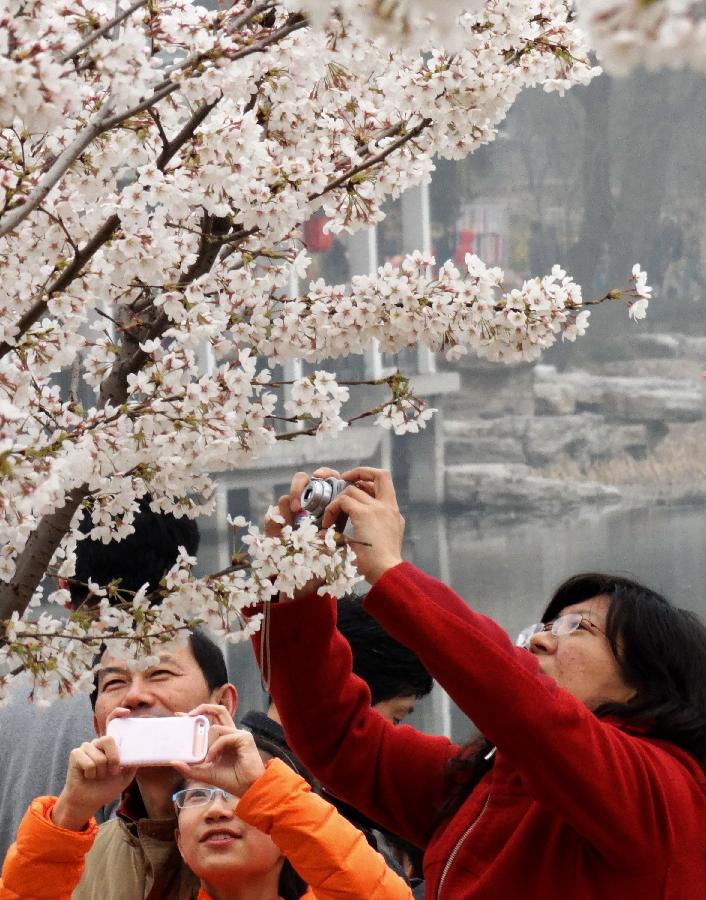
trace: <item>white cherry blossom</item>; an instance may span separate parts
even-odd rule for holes
[[[309,258],[302,245],[302,223],[322,209],[331,232],[348,234],[382,220],[384,201],[430,179],[436,157],[459,159],[490,140],[520,91],[533,85],[560,92],[596,77],[585,38],[565,0],[450,2],[433,16],[422,0],[340,0],[333,16],[327,3],[237,1],[212,11],[191,0],[115,6],[114,0],[0,0],[0,633],[0,703],[23,673],[31,672],[37,703],[90,689],[95,650],[104,641],[132,659],[152,655],[161,642],[184,640],[188,627],[201,623],[234,642],[259,628],[261,612],[247,618],[244,611],[320,576],[337,595],[357,579],[349,544],[308,524],[274,539],[236,518],[248,554],[223,573],[195,579],[191,560],[183,553],[158,594],[123,595],[112,586],[89,583],[91,606],[58,618],[67,593],[51,584],[54,615],[37,613],[39,572],[72,579],[78,540],[118,541],[131,533],[139,500],[149,493],[153,509],[195,518],[215,510],[214,471],[233,469],[300,433],[326,438],[364,415],[399,433],[423,429],[431,414],[400,372],[379,380],[377,405],[354,418],[346,408],[357,385],[336,379],[336,359],[363,352],[375,340],[390,353],[422,344],[453,359],[469,351],[498,362],[535,359],[559,338],[573,340],[586,330],[589,312],[578,285],[558,267],[506,291],[501,271],[470,255],[461,269],[448,262],[433,276],[433,258],[416,253],[343,286],[308,280]],[[643,316],[650,290],[638,268],[626,286],[601,299],[626,301],[633,319]],[[311,363],[316,371],[286,385],[274,368],[294,359]],[[77,532],[84,508],[90,517],[90,538]],[[61,374],[73,386],[62,393],[55,382]],[[297,297],[290,294],[294,274],[302,286]],[[454,40],[432,44],[451,28]]]

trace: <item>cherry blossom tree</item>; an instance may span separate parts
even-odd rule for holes
[[[199,622],[236,641],[260,624],[257,616],[244,627],[241,612],[246,605],[304,584],[313,574],[325,578],[334,594],[344,592],[355,578],[350,545],[332,530],[320,536],[311,523],[272,539],[242,520],[233,522],[247,549],[227,571],[195,580],[185,553],[155,594],[121,592],[119,585],[87,585],[90,601],[66,620],[38,610],[44,576],[72,578],[81,516],[91,516],[90,540],[118,540],[130,532],[140,498],[149,493],[153,509],[194,517],[212,511],[214,484],[209,472],[238,466],[283,440],[346,429],[345,405],[354,386],[335,379],[335,359],[362,352],[373,339],[390,352],[420,343],[452,357],[471,351],[496,361],[532,360],[559,338],[573,340],[586,330],[590,304],[620,299],[635,319],[644,316],[650,290],[637,265],[623,288],[590,301],[559,267],[505,291],[502,272],[469,255],[463,272],[448,262],[433,275],[432,259],[417,253],[344,286],[313,282],[297,297],[289,291],[293,272],[304,283],[309,262],[301,240],[300,225],[322,207],[333,232],[351,232],[381,220],[383,201],[429,179],[434,157],[459,158],[493,139],[498,125],[522,88],[534,85],[560,92],[595,77],[584,38],[564,0],[488,0],[458,18],[453,49],[440,50],[421,40],[392,50],[387,35],[370,33],[367,2],[345,2],[332,14],[314,5],[312,16],[290,0],[237,0],[213,11],[188,0],[0,0],[0,702],[23,671],[31,674],[38,702],[90,688],[95,647],[110,638],[117,653],[142,656]],[[382,399],[367,415],[399,433],[423,427],[430,414],[400,372],[378,383]],[[330,366],[289,384],[286,403],[278,365],[293,358]],[[93,389],[95,400],[82,404],[74,385],[80,380]],[[56,377],[68,371],[74,388],[65,396]],[[48,600],[63,605],[69,593],[56,585]]]
[[[706,9],[702,0],[574,0],[574,9],[580,23],[585,30],[590,48],[595,51],[602,66],[612,74],[624,74],[640,66],[649,70],[694,68],[698,71],[706,71]],[[462,45],[456,21],[464,12],[479,13],[483,8],[483,0],[445,0],[444,4],[432,3],[428,0],[369,0],[363,11],[356,0],[308,0],[308,8],[315,19],[324,20],[334,7],[362,19],[362,24],[371,34],[384,36],[411,45],[423,45],[431,35],[438,44],[450,51]]]

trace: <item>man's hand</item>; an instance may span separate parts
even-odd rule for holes
[[[264,765],[251,733],[236,728],[228,710],[223,706],[212,704],[202,704],[191,711],[189,715],[207,715],[212,723],[209,732],[209,749],[203,762],[191,765],[175,761],[170,764],[187,779],[219,787],[239,798],[264,773]]]
[[[51,813],[52,820],[56,826],[76,831],[84,830],[90,819],[100,807],[118,798],[135,776],[136,767],[121,767],[117,747],[113,738],[104,736],[82,744],[71,752],[65,785]]]

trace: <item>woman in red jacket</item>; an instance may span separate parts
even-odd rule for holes
[[[400,560],[404,525],[388,472],[360,467],[342,476],[352,484],[327,507],[324,527],[346,512],[353,524],[358,569],[372,585],[364,606],[398,640],[410,648],[485,736],[465,749],[402,725],[394,727],[370,710],[367,688],[350,673],[350,653],[335,629],[335,602],[315,593],[273,606],[270,623],[271,690],[293,749],[325,786],[386,828],[425,848],[426,897],[435,900],[598,900],[688,900],[706,895],[706,631],[698,619],[633,581],[601,575],[578,576],[558,591],[539,624],[525,630],[518,648],[493,621],[473,611],[447,587]],[[297,475],[290,495],[279,502],[285,518],[297,512],[306,476]]]

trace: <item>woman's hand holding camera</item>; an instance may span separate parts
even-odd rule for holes
[[[328,528],[343,512],[348,516],[353,526],[353,536],[357,569],[373,585],[387,570],[402,562],[402,545],[405,521],[399,510],[394,487],[389,471],[367,467],[358,467],[339,476],[351,484],[327,506],[322,523],[322,528]]]
[[[190,716],[207,715],[211,723],[209,731],[209,745],[206,757],[201,763],[189,764],[173,761],[172,766],[188,780],[212,785],[223,789],[234,796],[240,797],[264,773],[264,764],[250,732],[236,728],[229,712],[225,707],[215,704],[202,704],[190,712]]]
[[[405,522],[398,508],[394,486],[389,471],[368,467],[359,467],[340,474],[334,469],[322,468],[316,470],[313,476],[321,478],[335,477],[344,479],[350,484],[326,507],[321,526],[326,528],[335,523],[341,514],[347,515],[352,523],[357,569],[372,584],[386,571],[402,561],[401,551]],[[289,494],[280,497],[278,504],[279,510],[286,524],[292,524],[296,514],[301,511],[301,495],[309,480],[307,473],[299,472],[293,478]],[[277,534],[282,526],[269,520],[264,523],[268,534]],[[308,585],[296,595],[301,596],[310,593],[320,585],[316,582]]]

